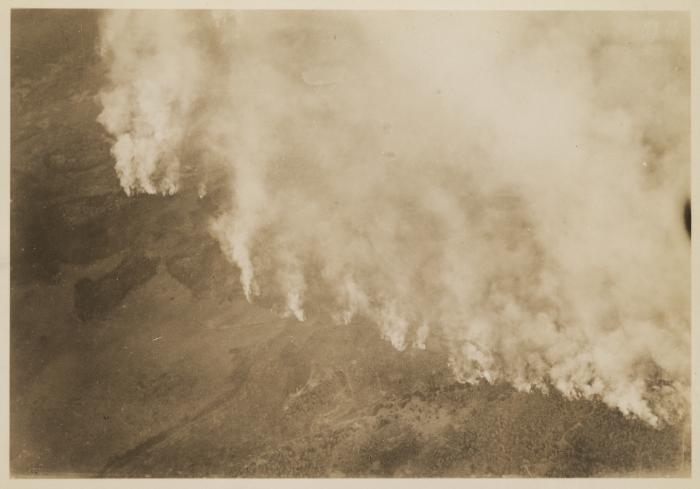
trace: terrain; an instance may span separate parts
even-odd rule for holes
[[[327,477],[598,476],[689,475],[690,445],[688,423],[653,428],[594,401],[567,400],[555,393],[522,393],[502,384],[464,385],[456,382],[443,352],[429,341],[426,349],[400,352],[381,339],[376,327],[359,319],[346,326],[335,326],[326,310],[309,306],[305,323],[280,316],[271,303],[245,301],[235,267],[228,262],[207,229],[224,189],[213,185],[203,198],[192,185],[173,196],[125,196],[115,175],[109,139],[96,120],[100,110],[95,98],[105,75],[96,49],[97,13],[90,11],[39,11],[12,12],[11,69],[11,469],[14,476],[171,477]]]

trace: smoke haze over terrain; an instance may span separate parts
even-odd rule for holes
[[[240,270],[240,283],[248,300],[268,298],[302,322],[315,311],[327,311],[348,327],[357,315],[370,319],[397,349],[447,347],[453,371],[460,381],[506,381],[523,390],[553,386],[569,397],[601,398],[605,403],[653,424],[675,421],[687,409],[690,379],[690,254],[681,211],[689,192],[689,17],[664,13],[549,13],[151,12],[113,11],[102,16],[100,48],[110,80],[100,95],[103,110],[98,119],[112,136],[116,171],[125,193],[173,194],[186,185],[199,186],[201,196],[225,182],[210,228],[227,256]]]

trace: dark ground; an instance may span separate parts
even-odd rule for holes
[[[264,304],[247,304],[241,293],[236,269],[229,265],[206,230],[217,189],[201,201],[193,188],[171,197],[125,197],[119,186],[109,152],[110,142],[96,120],[99,109],[93,98],[103,81],[96,50],[96,13],[83,11],[14,11],[12,15],[11,78],[11,470],[14,476],[269,476],[486,476],[689,475],[690,441],[681,427],[650,428],[596,402],[563,400],[559,395],[521,394],[504,385],[464,386],[453,381],[444,356],[435,350],[396,352],[371,325],[332,326],[323,311],[312,311],[305,323],[281,319]]]

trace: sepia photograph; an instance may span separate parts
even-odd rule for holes
[[[9,472],[12,479],[165,478],[274,479],[691,478],[691,13],[686,10],[371,10],[345,9],[112,9],[12,8],[9,12],[9,216]]]

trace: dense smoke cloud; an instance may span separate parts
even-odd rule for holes
[[[593,397],[654,424],[682,416],[689,394],[690,254],[680,212],[689,192],[689,22],[686,15],[663,13],[541,13],[119,12],[103,16],[101,46],[110,79],[100,97],[104,109],[98,119],[115,138],[116,170],[126,193],[174,193],[194,171],[203,196],[207,175],[224,168],[230,179],[230,200],[210,228],[239,272],[243,291],[251,302],[261,295],[275,299],[301,322],[314,310],[328,310],[338,322],[348,324],[359,317],[373,321],[395,348],[445,346],[459,381],[506,381],[523,390],[553,386],[569,397]]]

